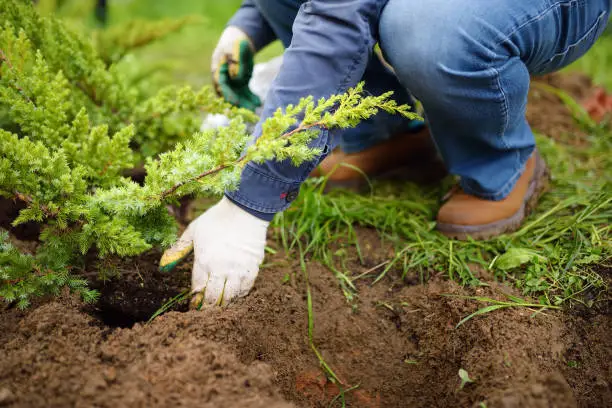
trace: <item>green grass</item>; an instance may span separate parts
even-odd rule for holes
[[[506,293],[500,293],[508,299],[506,301],[502,301],[486,297],[470,296],[466,296],[446,295],[449,296],[472,300],[479,302],[488,304],[489,305],[479,309],[467,316],[457,323],[456,328],[457,328],[473,318],[477,316],[489,313],[496,310],[519,307],[520,308],[534,309],[534,315],[548,309],[559,309],[559,306],[554,306],[530,303],[529,301]]]
[[[594,128],[592,138],[592,145],[581,149],[560,144],[542,136],[538,136],[539,146],[553,173],[552,191],[544,196],[539,206],[519,231],[487,241],[457,241],[446,238],[436,231],[434,221],[439,202],[452,180],[437,188],[429,189],[410,184],[397,185],[374,183],[372,192],[365,195],[336,191],[326,195],[319,193],[325,180],[311,180],[304,185],[299,199],[290,209],[275,219],[279,240],[288,251],[296,251],[301,259],[312,258],[320,260],[338,276],[341,288],[350,300],[356,295],[354,283],[358,278],[376,282],[393,269],[402,276],[415,274],[424,282],[433,272],[440,272],[463,284],[485,285],[474,273],[474,266],[490,270],[497,279],[510,282],[526,295],[537,296],[542,304],[559,305],[571,299],[581,300],[580,294],[591,289],[603,288],[604,282],[596,272],[598,264],[609,264],[612,251],[612,239],[610,223],[612,216],[612,188],[610,177],[611,161],[608,154],[612,143],[612,132],[602,128]],[[356,225],[374,228],[395,247],[395,254],[387,264],[366,276],[353,274],[345,265],[350,252],[339,250],[330,243],[341,242],[357,248],[358,257],[363,258],[355,229]]]

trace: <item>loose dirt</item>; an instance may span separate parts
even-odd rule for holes
[[[66,294],[56,300],[41,300],[25,312],[10,307],[0,311],[0,407],[158,407],[181,406],[222,407],[340,407],[343,403],[349,407],[560,407],[612,407],[612,341],[611,300],[600,301],[597,308],[538,313],[523,309],[505,309],[477,317],[457,328],[458,321],[484,305],[457,296],[486,296],[502,299],[501,292],[517,294],[510,288],[492,281],[488,287],[463,288],[434,274],[425,286],[414,275],[402,280],[393,273],[374,286],[370,277],[357,281],[359,297],[350,304],[344,297],[332,272],[310,260],[304,274],[298,263],[280,252],[268,259],[250,295],[224,308],[207,308],[202,311],[186,311],[185,306],[146,322],[164,302],[189,286],[190,270],[186,267],[168,275],[157,272],[158,253],[153,252],[115,265],[122,279],[95,283],[103,297],[93,308]],[[355,276],[387,259],[387,250],[372,231],[359,230],[366,265],[349,264]],[[307,289],[311,290],[314,321],[313,344],[341,382],[335,384],[324,374],[308,337]],[[459,368],[466,370],[473,382],[461,387]],[[92,263],[85,274],[94,281],[99,267]],[[603,276],[611,277],[610,269],[601,269]],[[548,105],[556,102],[547,98],[542,103]],[[566,109],[557,102],[558,111]]]
[[[286,264],[263,270],[251,294],[224,309],[211,308],[198,312],[169,312],[148,324],[141,322],[130,328],[112,328],[70,297],[41,304],[25,312],[5,309],[0,327],[0,393],[6,405],[18,407],[140,407],[190,406],[273,407],[327,407],[340,391],[323,373],[309,343],[307,333],[306,280],[297,264]],[[348,407],[443,407],[476,406],[482,402],[488,407],[603,407],[612,404],[609,362],[612,356],[609,334],[612,327],[610,315],[536,314],[524,309],[500,311],[476,318],[457,328],[456,323],[478,307],[475,302],[446,295],[478,295],[498,297],[500,291],[512,293],[511,289],[493,283],[489,288],[464,289],[435,275],[427,285],[399,285],[392,279],[370,286],[366,280],[359,284],[359,299],[353,306],[347,303],[330,271],[311,261],[307,269],[313,300],[315,346],[346,388],[359,385],[358,389],[345,393]],[[457,370],[463,367],[474,381],[461,389]],[[151,263],[140,272],[145,278],[158,276]],[[189,271],[175,273],[185,280]]]
[[[584,132],[576,128],[576,123],[571,111],[553,94],[541,89],[536,86],[532,86],[529,96],[527,108],[527,119],[534,130],[567,144],[582,145],[586,142],[586,136]],[[585,102],[594,91],[593,85],[589,77],[578,73],[567,75],[552,74],[544,76],[532,78],[532,82],[543,83],[563,90],[579,104]]]

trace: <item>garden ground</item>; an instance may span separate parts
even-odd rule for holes
[[[405,273],[399,268],[392,269],[377,283],[372,285],[377,268],[392,256],[395,248],[372,229],[358,227],[354,230],[362,253],[360,258],[353,246],[346,255],[345,268],[363,279],[355,280],[357,297],[348,303],[334,274],[318,261],[306,260],[304,269],[294,256],[288,256],[271,232],[271,252],[251,294],[224,309],[212,308],[202,311],[187,311],[183,302],[172,311],[146,322],[166,301],[189,286],[188,266],[171,275],[157,272],[158,252],[114,265],[124,278],[95,284],[103,292],[100,302],[92,308],[67,295],[56,301],[42,301],[26,311],[5,309],[0,320],[0,405],[20,407],[42,406],[159,407],[169,406],[296,407],[350,406],[355,407],[447,407],[462,406],[495,407],[600,407],[612,405],[611,374],[612,346],[609,335],[612,329],[612,308],[608,291],[583,294],[597,299],[590,308],[576,304],[563,310],[538,312],[524,307],[502,309],[473,318],[457,328],[457,323],[483,305],[471,297],[508,300],[508,295],[522,295],[511,286],[496,282],[485,268],[476,268],[475,275],[484,285],[466,288],[448,280],[446,272],[432,272],[426,285],[421,284],[418,274]],[[574,125],[565,105],[551,95],[531,95],[530,118],[540,132],[564,133]],[[549,78],[547,83],[564,86],[569,93],[586,92],[588,80],[581,76]],[[607,286],[611,279],[610,268],[602,265],[598,271]],[[93,278],[98,272],[94,263],[82,273]],[[462,384],[458,371],[464,369],[472,381]]]
[[[444,187],[421,189],[405,183],[376,184],[372,195],[336,194],[318,196],[319,182],[308,184],[290,212],[276,220],[270,233],[268,257],[251,294],[227,307],[188,312],[184,301],[176,303],[170,311],[147,322],[163,305],[189,287],[189,265],[170,275],[157,272],[158,252],[101,265],[93,259],[81,271],[101,293],[101,300],[91,307],[66,294],[57,300],[39,300],[27,311],[5,306],[0,311],[0,406],[29,407],[165,407],[169,406],[238,407],[612,407],[612,341],[612,303],[608,287],[612,279],[609,256],[611,200],[609,186],[610,128],[597,127],[572,106],[572,100],[581,101],[593,91],[589,78],[581,75],[553,75],[534,85],[529,104],[529,121],[540,135],[539,144],[553,171],[553,190],[520,232],[485,244],[456,242],[443,238],[429,227]],[[175,77],[198,83],[204,79],[193,71],[206,72],[208,52],[196,53],[194,47],[210,48],[235,2],[196,2],[180,0],[165,8],[142,1],[116,3],[134,13],[154,17],[197,11],[208,14],[210,23],[183,31],[179,48],[172,37],[137,56],[142,63],[172,58],[184,61],[171,69]],[[579,66],[602,84],[609,86],[610,46],[596,48]],[[517,247],[527,258],[518,263],[506,257],[514,267],[502,268],[499,259]],[[511,302],[512,306],[476,316],[457,327],[461,320],[485,306],[498,306]],[[101,271],[119,273],[120,279],[96,280]],[[194,201],[186,221],[208,204]],[[526,303],[563,308],[517,307]]]
[[[82,311],[81,305],[68,299],[47,303],[27,312],[3,312],[1,341],[4,361],[1,370],[0,404],[21,407],[41,406],[158,407],[172,406],[237,407],[341,406],[340,389],[326,379],[309,345],[303,280],[282,284],[285,268],[264,269],[252,294],[226,310],[213,309],[203,312],[169,313],[151,323],[120,329],[109,327]],[[407,285],[391,291],[386,284],[361,288],[361,299],[356,311],[347,305],[327,269],[313,263],[309,267],[309,281],[313,292],[315,324],[314,343],[346,389],[345,396],[347,407],[432,407],[479,406],[496,407],[604,407],[612,403],[609,381],[610,345],[607,338],[612,328],[610,315],[593,312],[582,314],[545,313],[532,318],[530,310],[506,310],[469,322],[455,330],[455,324],[476,307],[472,301],[444,296],[476,294],[498,297],[496,290],[509,291],[505,286],[466,291],[453,283],[438,278],[426,285]],[[461,389],[458,369],[464,368],[474,382]]]

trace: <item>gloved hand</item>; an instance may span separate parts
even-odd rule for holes
[[[191,290],[194,295],[191,306],[199,309],[202,303],[223,305],[235,298],[247,295],[253,285],[258,273],[259,267],[264,258],[264,252],[266,240],[266,233],[269,222],[260,219],[248,213],[224,197],[223,199],[193,221],[174,245],[163,253],[160,263],[160,271],[170,271],[193,251],[194,255]]]
[[[213,82],[216,92],[226,100],[233,105],[253,110],[262,105],[258,96],[253,93],[248,86],[253,72],[255,51],[252,42],[246,34],[237,27],[228,26],[222,34],[212,56],[211,70],[213,78]]]

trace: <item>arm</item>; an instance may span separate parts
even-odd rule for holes
[[[261,119],[254,133],[256,139],[261,133],[261,123],[277,109],[298,102],[300,98],[311,95],[316,99],[344,92],[358,83],[362,78],[374,47],[378,21],[386,0],[312,0],[302,5],[293,25],[293,38],[290,46],[285,53],[282,67],[268,94]],[[322,158],[295,168],[290,162],[269,162],[262,164],[248,163],[243,172],[239,189],[225,194],[230,200],[252,214],[264,220],[271,220],[275,213],[283,211],[297,195],[299,187]],[[311,145],[329,151],[337,143],[328,130],[321,130],[319,137]]]
[[[297,195],[300,185],[317,164],[318,160],[295,167],[289,162],[270,162],[260,165],[249,163],[243,170],[241,184],[237,191],[226,193],[226,197],[194,221],[175,245],[165,252],[160,263],[161,270],[170,270],[193,250],[194,264],[192,275],[192,290],[196,295],[193,300],[195,306],[203,302],[211,304],[225,304],[235,298],[246,295],[254,284],[264,253],[268,223],[275,213],[284,210]],[[293,40],[285,55],[284,64],[268,95],[262,119],[269,117],[277,108],[298,102],[301,97],[312,95],[317,99],[346,91],[361,80],[372,52],[378,18],[386,0],[311,0],[302,6],[293,26]],[[333,137],[325,130],[321,130],[319,136],[313,143],[314,147],[331,148],[334,144]],[[255,130],[255,138],[261,134],[261,121]]]
[[[240,28],[251,40],[256,51],[261,49],[276,39],[276,36],[272,29],[265,19],[258,10],[253,0],[244,0],[241,6],[228,23],[228,26],[234,26]]]

